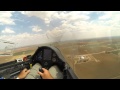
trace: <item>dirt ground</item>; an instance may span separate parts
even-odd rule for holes
[[[72,68],[76,74],[80,79],[97,79],[116,78],[120,77],[120,60],[119,51],[120,51],[118,47],[120,47],[120,44],[117,42],[120,42],[120,39],[113,39],[113,42],[108,41],[107,39],[102,39],[104,40],[95,40],[81,41],[62,43],[53,44],[53,45],[58,47],[62,53],[68,63]],[[27,55],[31,55],[34,54],[34,53],[37,48],[37,46],[32,46],[30,47],[24,47],[17,49],[16,50],[13,55],[14,56],[6,56],[4,57],[0,56],[0,63],[8,62],[18,58],[22,58]],[[87,61],[80,61],[80,57],[83,55],[84,55],[89,58],[88,59]],[[109,53],[106,52],[110,51],[109,52]],[[118,45],[117,47],[115,46]]]

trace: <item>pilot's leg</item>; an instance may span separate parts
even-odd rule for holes
[[[40,67],[41,69],[41,65],[38,63],[36,63],[32,68],[31,70],[30,68],[30,73],[27,75],[25,79],[41,79],[40,75],[38,73]],[[60,70],[55,64],[54,66],[52,66],[49,70],[50,73],[54,79],[63,79],[63,74]]]
[[[38,63],[36,63],[30,70],[30,72],[26,77],[25,79],[41,79],[40,75],[38,74],[39,68],[42,66]]]
[[[59,66],[53,65],[55,66],[52,66],[49,70],[50,73],[54,79],[63,79],[63,74],[58,67]]]

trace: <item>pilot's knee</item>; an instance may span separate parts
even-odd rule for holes
[[[63,74],[61,70],[59,69],[57,65],[53,65],[55,66],[52,66],[49,70],[50,73],[54,79],[63,79]]]

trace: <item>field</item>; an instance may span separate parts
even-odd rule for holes
[[[67,61],[73,69],[77,76],[82,79],[109,79],[107,78],[111,79],[115,79],[120,78],[120,47],[120,42],[119,38],[113,38],[112,41],[107,40],[106,38],[102,40],[101,39],[96,41],[97,40],[92,40],[80,42],[72,42],[68,44],[69,43],[60,46],[60,45],[58,46],[62,52]],[[90,58],[88,60],[84,62],[80,61],[80,57],[82,56],[86,56]]]
[[[72,68],[78,77],[81,79],[116,79],[120,78],[120,37],[115,37],[110,40],[107,38],[95,39],[85,40],[73,41],[57,43],[52,44],[60,49],[63,55],[68,63]],[[27,55],[32,55],[35,51],[39,45],[35,45],[37,46],[22,47],[15,50],[13,56],[0,56],[0,63],[11,61],[18,58],[22,58]],[[84,59],[80,58],[84,56]]]
[[[13,56],[0,56],[0,63],[8,62],[16,59],[25,57],[27,55],[32,55],[34,53],[37,48],[37,46],[33,46],[29,47],[23,47],[15,49],[14,54],[13,52]]]

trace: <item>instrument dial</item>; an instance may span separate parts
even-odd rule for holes
[[[56,58],[52,58],[52,61],[55,62],[57,61]]]

